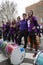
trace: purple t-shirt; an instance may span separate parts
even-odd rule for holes
[[[19,28],[20,22],[16,22],[16,29],[18,32]]]
[[[21,20],[20,23],[19,29],[20,31],[27,30],[27,21],[25,20]]]
[[[11,35],[16,33],[16,28],[12,27],[10,27],[10,33]]]
[[[32,22],[30,22],[30,18],[29,17],[27,22],[28,26],[28,32],[31,32],[33,27],[35,26],[34,23],[35,20],[37,20],[35,16],[32,17]],[[34,31],[35,32],[37,32],[36,28]]]

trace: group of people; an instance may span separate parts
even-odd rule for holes
[[[27,46],[27,39],[29,36],[30,40],[30,47],[32,50],[32,46],[34,42],[34,47],[36,52],[38,49],[37,41],[36,40],[36,36],[38,36],[39,38],[40,34],[39,31],[40,33],[40,28],[39,30],[40,27],[37,21],[37,18],[33,15],[33,11],[31,10],[27,13],[29,14],[23,13],[22,15],[22,19],[23,17],[22,21],[20,16],[17,17],[17,20],[13,19],[11,23],[9,19],[8,21],[5,25],[3,21],[2,20],[3,26],[2,25],[3,37],[4,42],[6,40],[10,41],[12,38],[13,43],[14,41],[15,40],[18,45],[21,45],[21,40],[23,36],[24,38],[24,43],[25,41],[24,48],[28,47]],[[36,53],[33,55],[36,56]],[[36,28],[39,27],[38,29]]]

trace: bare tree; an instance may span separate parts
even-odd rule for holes
[[[0,21],[5,20],[3,21],[11,20],[16,17],[17,11],[17,7],[16,9],[17,5],[17,4],[12,2],[6,1],[4,2],[0,5]]]

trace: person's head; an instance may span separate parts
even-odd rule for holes
[[[8,25],[10,25],[10,20],[9,20],[5,23]]]
[[[19,15],[17,18],[18,23],[19,22],[20,22],[21,19]]]
[[[23,13],[22,15],[23,19],[26,19],[27,16],[26,13]]]
[[[28,17],[32,17],[33,15],[33,11],[31,10],[29,10],[28,15]]]
[[[15,25],[16,24],[16,20],[14,18],[12,21],[12,25]]]
[[[6,25],[9,25],[9,22],[6,22]]]

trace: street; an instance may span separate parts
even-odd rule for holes
[[[33,53],[34,55],[35,50],[30,51],[29,48],[28,46],[26,49],[24,61],[19,65],[33,65],[34,59],[36,58],[33,58]],[[0,49],[0,65],[11,65],[8,59],[8,58],[3,55],[4,54]],[[42,35],[41,40],[40,47],[38,51],[43,50],[43,37]],[[22,44],[21,46],[23,46]]]

